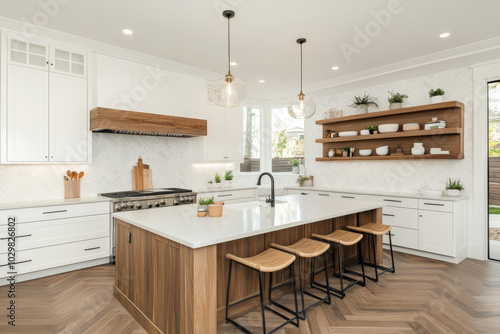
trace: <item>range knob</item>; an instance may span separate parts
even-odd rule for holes
[[[154,205],[155,207],[159,207],[160,205],[160,204],[157,200]]]
[[[173,201],[173,205],[175,206],[179,205],[179,200],[178,199],[174,199]]]
[[[134,208],[134,204],[130,202],[127,204],[130,209],[133,209]]]
[[[124,209],[127,209],[128,208],[128,204],[126,203],[124,203],[120,206]]]
[[[153,206],[152,201],[151,203],[149,200],[147,204],[148,208],[152,208]]]
[[[142,204],[141,203],[137,203],[136,206],[137,209],[142,209]]]
[[[190,203],[194,203],[194,197],[193,196],[189,196],[188,199],[188,200]]]
[[[166,205],[166,203],[165,199],[162,199],[160,202],[161,205]]]
[[[186,201],[186,197],[180,197],[180,201],[181,203],[185,203]]]
[[[121,211],[122,210],[122,206],[118,204],[118,205],[115,206],[115,210],[117,211]]]

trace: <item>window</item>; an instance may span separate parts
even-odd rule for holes
[[[243,107],[243,146],[244,162],[240,164],[240,172],[260,172],[260,154],[261,150],[260,145],[260,109],[248,107]]]
[[[304,120],[295,119],[290,116],[286,107],[281,107],[271,109],[272,119],[271,118],[272,145],[272,172],[292,172],[292,165],[288,163],[295,159],[299,159],[303,161],[304,157]]]

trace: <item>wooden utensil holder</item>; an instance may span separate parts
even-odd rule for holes
[[[77,180],[66,180],[64,181],[65,189],[65,199],[69,199],[80,198],[80,181],[79,179]]]
[[[214,204],[208,205],[208,216],[211,217],[220,217],[222,216],[223,208],[223,202],[214,202]]]

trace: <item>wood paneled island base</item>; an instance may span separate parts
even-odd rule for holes
[[[358,226],[368,222],[382,223],[382,209],[379,208],[358,213],[282,229],[249,237],[193,249],[137,227],[116,218],[116,271],[114,295],[127,310],[143,327],[149,333],[217,333],[217,323],[224,320],[229,261],[225,258],[227,253],[243,257],[253,256],[267,249],[273,242],[288,245],[312,234],[327,234],[347,226]],[[258,280],[257,273],[239,265],[233,272],[233,284],[229,301],[233,302],[258,293]],[[258,304],[258,298],[231,308],[231,316],[247,312]],[[287,279],[291,273],[283,271],[273,276],[273,284],[277,285]],[[351,262],[357,261],[356,247],[349,247],[347,256]],[[380,237],[377,244],[378,264],[382,261],[382,242]],[[322,266],[322,262],[318,259],[317,266]],[[310,266],[306,263],[304,267],[309,271]],[[364,250],[370,249],[364,244]],[[332,260],[331,254],[328,259]]]

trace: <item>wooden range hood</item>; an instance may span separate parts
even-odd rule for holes
[[[207,121],[200,119],[171,116],[131,111],[97,107],[90,111],[90,130],[94,132],[116,133],[139,135],[181,137],[194,137],[207,135]]]

